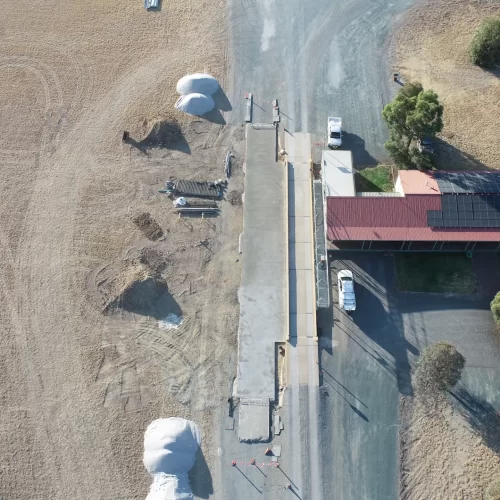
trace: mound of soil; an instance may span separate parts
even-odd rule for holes
[[[135,265],[129,267],[113,276],[108,276],[100,281],[98,285],[101,296],[104,297],[104,312],[111,313],[118,311],[127,312],[143,316],[152,317],[159,320],[163,320],[173,314],[181,318],[182,314],[180,307],[170,293],[166,282],[157,275],[152,275],[149,269],[142,265]]]
[[[168,290],[166,283],[151,277],[146,277],[141,280],[133,281],[126,289],[109,304],[108,311],[112,311],[118,309],[143,316],[154,317],[155,319],[162,320],[172,314],[178,316],[182,316],[182,312],[179,306]]]

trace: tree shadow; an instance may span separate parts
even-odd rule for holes
[[[212,477],[201,448],[198,448],[193,468],[189,471],[188,476],[193,494],[198,498],[207,499],[214,493],[213,486]]]
[[[342,140],[342,150],[350,150],[352,153],[354,166],[357,168],[364,166],[371,166],[378,165],[379,163],[365,148],[365,141],[359,136],[355,134],[349,132],[343,131]]]
[[[151,130],[145,138],[138,143],[138,144],[141,149],[148,148],[162,148],[176,150],[187,154],[191,154],[191,151],[180,125],[174,122],[162,121],[158,121],[153,126]],[[129,142],[133,139],[129,138]]]
[[[475,396],[465,389],[461,387],[450,392],[451,396],[455,399],[459,406],[460,410],[473,430],[477,432],[481,437],[485,445],[496,453],[500,453],[500,416],[495,408],[487,401],[481,397]]]
[[[489,170],[489,168],[482,162],[471,155],[457,148],[445,140],[440,138],[435,138],[436,147],[436,151],[433,158],[436,168],[450,169],[448,168],[467,170]]]
[[[500,78],[500,65],[496,65],[496,67],[494,68],[483,68],[484,71],[497,78]]]
[[[222,87],[219,86],[219,88],[216,93],[212,96],[214,100],[216,107],[217,108],[221,111],[231,111],[232,107],[228,98]]]

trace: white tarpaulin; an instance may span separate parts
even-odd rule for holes
[[[196,74],[186,75],[180,79],[177,84],[177,92],[181,95],[186,95],[194,93],[204,94],[205,95],[210,96],[217,92],[219,85],[218,81],[212,75],[201,73],[194,73]]]
[[[157,8],[159,3],[159,0],[144,0],[144,4],[146,9],[155,8]]]
[[[154,479],[146,500],[194,500],[189,483],[188,473],[195,463],[195,456],[201,442],[199,429],[194,422],[180,418],[166,418],[153,421],[146,430],[144,437],[144,451],[143,462],[145,467]]]
[[[176,108],[189,114],[196,116],[201,116],[209,112],[215,107],[215,103],[212,97],[198,93],[191,93],[193,94],[184,95],[180,97],[177,101],[175,105]]]

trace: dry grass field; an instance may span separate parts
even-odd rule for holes
[[[392,50],[393,70],[401,72],[406,81],[420,81],[426,89],[431,89],[437,92],[444,106],[444,127],[437,157],[439,166],[448,168],[491,169],[500,169],[500,149],[498,145],[500,129],[500,68],[493,72],[485,71],[471,64],[468,58],[468,47],[476,29],[486,17],[500,15],[500,5],[498,1],[484,0],[433,0],[419,3],[406,14],[394,34],[391,46]]]
[[[176,415],[192,418],[202,427],[204,456],[210,466],[215,456],[214,409],[226,395],[228,363],[235,351],[239,285],[238,235],[241,230],[241,206],[223,201],[220,218],[179,222],[167,198],[157,192],[169,176],[211,181],[223,176],[223,157],[230,146],[236,155],[230,190],[242,189],[243,129],[193,120],[174,111],[176,81],[187,72],[208,71],[225,84],[227,43],[223,0],[168,0],[159,12],[146,12],[142,0],[124,2],[32,0],[0,1],[2,13],[0,67],[0,445],[0,497],[7,500],[46,499],[144,499],[151,481],[142,465],[142,441],[145,428],[153,418]],[[128,288],[126,306],[110,311],[103,309],[105,282],[122,279]],[[161,143],[141,143],[156,122],[178,122],[178,133]],[[149,240],[133,220],[146,212],[160,226],[159,239]],[[181,312],[185,322],[177,329],[171,329],[161,316],[165,312]],[[196,491],[208,492],[217,485],[217,469],[211,466],[212,478],[204,476]],[[134,148],[121,142],[123,129],[144,147]],[[149,292],[154,309],[143,309]],[[138,276],[137,282],[125,283],[129,276]]]

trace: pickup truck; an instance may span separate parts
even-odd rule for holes
[[[338,285],[339,307],[349,313],[350,312],[356,310],[356,302],[354,288],[354,278],[353,273],[349,270],[341,270],[338,274]]]
[[[340,117],[328,117],[328,147],[333,149],[338,148],[342,145],[342,121]]]

